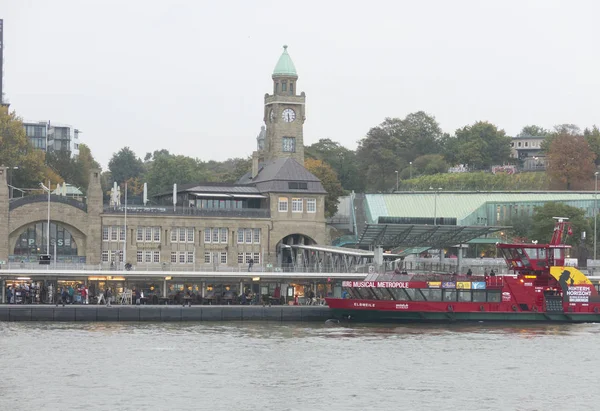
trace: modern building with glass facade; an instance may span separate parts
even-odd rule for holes
[[[23,123],[27,137],[32,145],[36,148],[46,151],[65,151],[70,153],[71,157],[76,157],[79,153],[80,136],[79,138],[80,131],[72,126],[68,125],[49,122],[39,122],[25,121]]]

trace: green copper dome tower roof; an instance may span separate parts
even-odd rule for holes
[[[273,76],[281,76],[298,77],[297,74],[296,69],[292,60],[287,51],[287,45],[283,45],[284,50],[282,54],[277,63],[273,72]]]

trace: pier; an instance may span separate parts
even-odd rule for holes
[[[0,321],[21,322],[26,321],[83,322],[177,322],[190,321],[194,322],[213,321],[257,321],[280,322],[323,322],[330,318],[330,312],[328,306],[270,306],[254,305],[184,306],[165,305],[159,306],[114,305],[110,307],[103,305],[69,305],[65,306],[45,305],[1,305],[0,310]]]

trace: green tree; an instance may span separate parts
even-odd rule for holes
[[[520,137],[543,137],[547,136],[550,132],[550,131],[536,125],[528,125],[523,127],[521,131],[517,136]]]
[[[124,182],[132,178],[140,177],[145,172],[144,167],[142,162],[129,147],[124,147],[117,153],[113,154],[113,155],[109,162],[108,167],[111,173],[113,180],[119,183]]]
[[[566,241],[567,244],[574,245],[578,243],[582,232],[591,233],[590,223],[585,217],[585,210],[558,202],[546,202],[543,206],[534,208],[533,223],[531,233],[531,240],[535,240],[541,243],[549,243],[552,237],[555,224],[553,217],[564,217],[568,218],[573,230],[573,235],[568,237]]]
[[[592,129],[586,128],[583,133],[584,137],[590,148],[596,155],[595,162],[596,166],[600,165],[600,130],[595,124]]]
[[[527,242],[531,235],[533,227],[533,217],[527,214],[523,214],[519,215],[515,215],[506,221],[501,222],[500,225],[511,227],[505,231],[508,238],[516,241],[517,242]]]
[[[0,166],[5,166],[11,168],[9,177],[13,186],[29,188],[38,187],[39,182],[44,181],[46,176],[46,167],[44,163],[45,156],[43,151],[34,148],[29,142],[27,137],[21,120],[13,110],[10,114],[7,107],[0,106]],[[18,170],[13,168],[18,166]]]
[[[387,118],[379,126],[371,128],[364,139],[359,142],[357,153],[358,163],[362,165],[363,174],[366,170],[367,189],[378,191],[386,190],[395,185],[396,180],[395,171],[399,171],[408,167],[410,162],[420,156],[427,154],[437,154],[441,149],[441,139],[443,135],[439,126],[434,117],[421,111],[407,115],[406,119],[392,118]]]
[[[596,154],[592,152],[586,140],[581,136],[566,134],[561,134],[553,139],[548,152],[548,158],[547,173],[553,180],[558,181],[564,184],[567,190],[571,189],[573,185],[580,187],[591,179],[595,170],[595,164]]]
[[[335,172],[329,165],[320,160],[312,159],[305,159],[305,166],[307,170],[320,179],[323,186],[327,192],[327,196],[325,198],[325,216],[328,217],[334,216],[337,211],[338,205],[338,198],[345,193],[344,192]]]
[[[344,190],[351,191],[349,190],[363,191],[365,186],[365,181],[359,170],[357,157],[355,152],[344,147],[340,144],[329,139],[320,139],[319,141],[305,148],[305,154],[307,158],[311,158],[321,160],[326,163],[335,171]]]
[[[418,174],[429,175],[441,173],[447,173],[449,166],[445,159],[443,155],[437,154],[429,154],[418,157],[413,161],[412,168],[412,176],[414,177]],[[406,175],[407,170],[410,176],[411,171],[409,167],[408,171],[407,169],[403,170],[403,176],[407,176]]]
[[[160,154],[154,158],[145,177],[148,187],[149,195],[154,195],[171,190],[174,183],[180,185],[192,183],[196,183],[207,180],[203,164],[200,160],[180,155],[170,155]]]
[[[460,129],[456,130],[454,138],[445,139],[446,151],[445,155],[448,161],[452,164],[463,164],[467,165],[474,170],[482,170],[487,169],[494,165],[501,165],[511,161],[510,138],[506,136],[504,130],[500,130],[493,124],[486,122],[478,122],[470,126],[466,126]]]

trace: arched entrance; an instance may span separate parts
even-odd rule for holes
[[[48,245],[48,226],[47,222],[37,222],[24,227],[17,239],[10,259],[14,261],[36,262],[41,254],[46,254]],[[49,252],[54,258],[55,252],[57,261],[72,261],[77,258],[78,252],[77,244],[75,238],[65,226],[59,223],[50,222],[50,243]]]
[[[305,234],[294,233],[286,236],[279,241],[276,246],[277,260],[277,264],[285,270],[289,269],[296,266],[298,252],[290,246],[299,244],[306,245],[313,245],[317,242]]]

